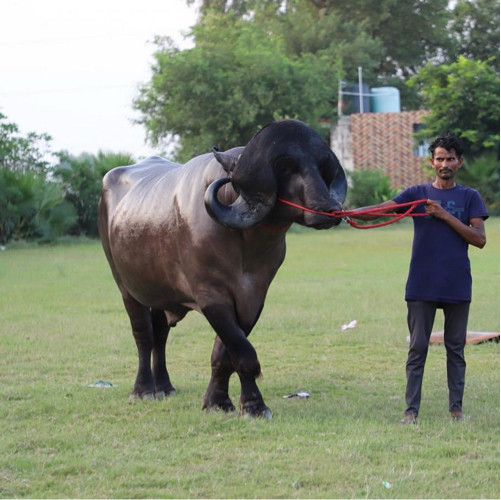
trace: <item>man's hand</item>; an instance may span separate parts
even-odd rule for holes
[[[437,218],[444,220],[450,216],[450,215],[441,205],[439,201],[427,199],[425,209],[428,214],[432,215]]]
[[[444,221],[463,238],[466,242],[482,249],[486,243],[486,237],[483,219],[479,217],[477,218],[471,218],[469,227],[444,209],[438,201],[428,199],[426,202],[426,212],[431,215]]]

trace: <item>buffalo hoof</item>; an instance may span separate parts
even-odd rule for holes
[[[165,398],[176,394],[176,392],[174,388],[171,389],[166,391],[159,390],[161,391],[155,391],[155,399],[160,400],[166,399]]]
[[[129,396],[129,400],[131,401],[135,401],[140,399],[145,400],[154,400],[156,396],[152,393],[140,393],[132,392]]]
[[[155,388],[155,394],[158,400],[158,394],[159,394],[163,393],[163,397],[164,397],[175,394],[175,389],[169,381],[164,383],[157,381],[154,386]]]
[[[129,399],[131,402],[139,400],[151,401],[156,400],[161,400],[165,398],[166,394],[162,391],[155,393],[134,393],[134,392],[129,395]]]
[[[266,406],[263,408],[259,408],[259,409],[251,407],[242,407],[239,413],[239,416],[243,417],[258,418],[262,418],[266,420],[272,419],[272,413],[270,409]]]
[[[203,398],[202,403],[202,409],[208,412],[213,410],[218,411],[222,411],[230,413],[235,411],[235,407],[232,402],[228,395],[227,391],[221,390],[215,390],[210,385]]]
[[[226,413],[236,412],[236,409],[231,400],[229,398],[222,402],[214,402],[210,403],[204,400],[202,406],[202,410],[205,410],[206,412],[217,411],[222,411]]]

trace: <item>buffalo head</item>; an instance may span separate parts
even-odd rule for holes
[[[285,120],[268,124],[254,136],[238,157],[212,149],[215,156],[229,176],[216,180],[207,189],[205,196],[206,209],[212,218],[221,224],[233,229],[247,229],[267,220],[274,222],[296,222],[300,224],[317,228],[324,228],[339,224],[340,219],[312,213],[304,213],[298,209],[287,207],[277,202],[278,197],[287,199],[317,211],[328,212],[341,209],[346,195],[347,185],[345,173],[334,153],[315,131],[304,123],[294,120]],[[238,196],[232,204],[226,205],[219,201],[217,195],[219,188],[230,182]]]

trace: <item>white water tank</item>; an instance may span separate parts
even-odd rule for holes
[[[400,112],[400,91],[395,87],[377,87],[375,88],[371,88],[370,93],[371,94],[370,101],[370,112]]]

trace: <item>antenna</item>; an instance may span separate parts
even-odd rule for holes
[[[363,95],[362,76],[362,67],[360,66],[358,67],[359,91],[359,111],[360,113],[364,113],[363,104]]]

